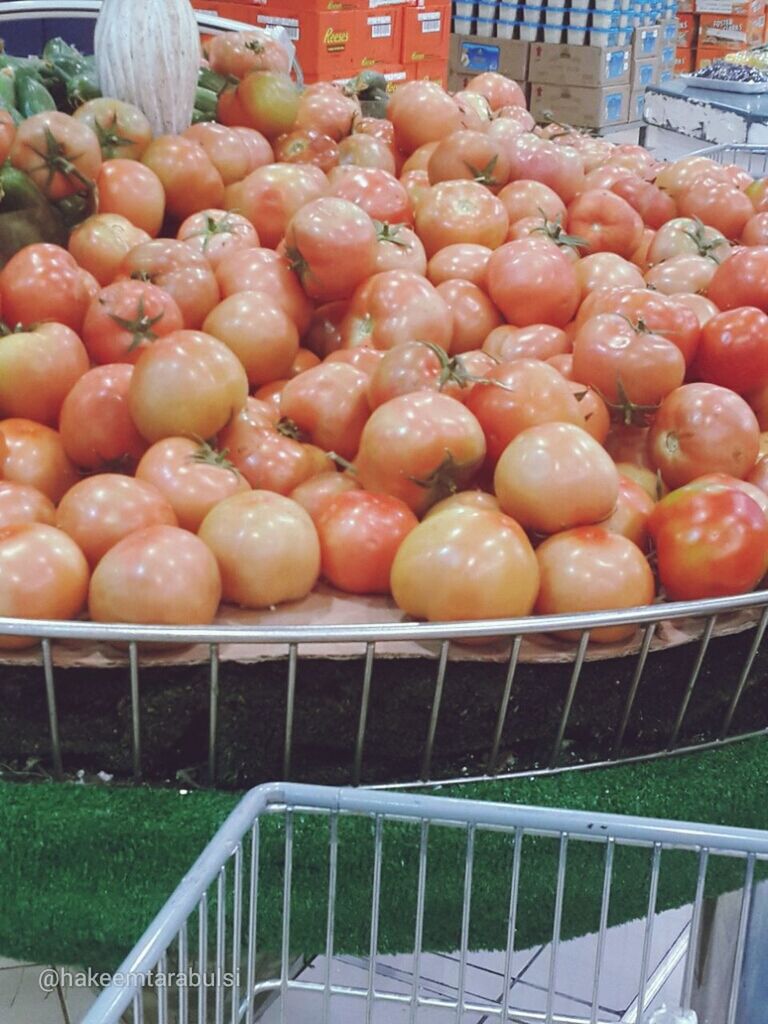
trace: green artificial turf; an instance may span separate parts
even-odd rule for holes
[[[0,783],[0,955],[33,960],[111,968],[122,959],[237,800],[235,794],[48,783],[39,785]],[[768,741],[761,739],[671,760],[561,775],[437,789],[443,795],[694,820],[768,829]],[[319,953],[325,946],[325,881],[327,874],[327,823],[314,817],[296,821],[291,932],[292,952]],[[372,864],[372,824],[366,820],[341,821],[339,877],[342,881],[336,915],[336,951],[368,952]],[[412,947],[419,829],[396,823],[385,828],[379,951],[406,951]],[[458,945],[463,897],[464,837],[455,830],[434,829],[430,832],[425,948],[450,950]],[[486,833],[478,836],[474,869],[470,942],[476,949],[505,947],[512,844],[506,836]],[[517,948],[545,940],[551,929],[557,842],[527,839],[523,851]],[[564,932],[575,935],[596,928],[603,865],[597,845],[571,846],[565,892]],[[262,829],[260,940],[263,951],[275,950],[281,924],[283,819],[274,817]],[[630,849],[617,856],[610,922],[632,919],[645,912],[649,852]],[[672,853],[663,855],[658,907],[673,906],[692,899],[695,884],[694,855]],[[741,868],[733,862],[710,870],[710,893],[738,886]]]

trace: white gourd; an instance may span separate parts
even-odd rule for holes
[[[156,134],[177,134],[185,130],[191,123],[201,56],[199,28],[189,0],[103,0],[95,34],[95,57],[101,90],[104,95],[131,103],[143,110]]]

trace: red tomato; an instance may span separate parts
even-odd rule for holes
[[[610,430],[610,414],[606,402],[595,390],[575,380],[567,379],[567,383],[571,392],[577,400],[583,422],[579,424],[600,444],[604,446]]]
[[[658,229],[648,249],[648,262],[651,266],[679,255],[694,255],[707,256],[721,262],[730,255],[731,248],[721,233],[691,218],[679,217],[667,222]]]
[[[334,470],[319,474],[307,480],[294,489],[289,496],[304,508],[315,523],[327,504],[339,496],[353,490],[358,490],[359,486],[352,475],[338,472]],[[0,490],[0,503],[2,499]]]
[[[30,177],[48,199],[56,201],[78,193],[87,193],[92,189],[102,164],[102,157],[98,138],[89,126],[64,113],[47,111],[30,116],[18,126],[10,151],[11,163]]]
[[[256,230],[248,220],[238,214],[221,210],[206,210],[189,217],[181,226],[177,235],[178,239],[185,242],[194,251],[203,256],[215,271],[223,259],[232,252],[259,247],[260,243]]]
[[[318,307],[314,313],[309,327],[303,337],[303,344],[321,359],[340,349],[343,342],[341,331],[341,326],[348,309],[348,302],[335,302]]]
[[[545,324],[534,324],[527,327],[517,328],[510,325],[503,325],[493,330],[487,337],[483,345],[483,350],[501,363],[506,363],[518,359],[530,359],[546,361],[552,357],[569,352],[571,347],[567,335],[561,329]]]
[[[288,74],[283,72],[265,71],[256,71],[248,74],[240,83],[237,89],[237,95],[242,108],[248,118],[249,125],[271,140],[275,139],[289,131],[297,124],[297,117],[300,107],[300,92]],[[304,124],[299,127],[306,127],[311,125]]]
[[[643,229],[643,220],[629,203],[613,192],[605,189],[595,189],[581,193],[569,205],[567,225],[569,234],[583,239],[586,244],[579,247],[588,253],[601,252],[613,252],[628,259],[640,243]]]
[[[461,111],[455,102],[439,85],[422,80],[407,82],[394,93],[389,102],[387,116],[393,124],[397,148],[408,156],[425,143],[441,140],[462,127]]]
[[[159,525],[136,531],[127,536],[108,551],[93,573],[88,596],[89,613],[93,621],[186,626],[211,624],[216,614],[221,596],[221,580],[215,558],[206,545],[193,534],[173,526]]]
[[[555,245],[547,241],[530,240],[507,243],[494,253],[488,263],[488,289],[491,298],[510,324],[521,327],[542,323],[562,328],[574,317],[580,301],[580,289],[572,261]]]
[[[377,243],[375,257],[375,273],[381,273],[393,270],[409,271],[424,277],[427,273],[427,259],[423,244],[416,233],[410,228],[403,225],[391,226],[385,223],[377,226]]]
[[[696,155],[663,165],[655,180],[656,185],[675,198],[687,189],[691,187],[697,177],[704,175],[715,177],[719,176],[721,180],[727,180],[723,168],[710,158]]]
[[[661,228],[664,224],[677,216],[677,206],[673,198],[655,185],[629,173],[629,175],[623,175],[609,186],[610,190],[622,198],[637,211],[646,225],[655,230]]]
[[[305,205],[291,219],[286,232],[286,254],[298,276],[307,295],[316,301],[327,302],[350,298],[359,284],[371,276],[375,268],[377,233],[371,217],[354,203],[344,199],[325,197]]]
[[[739,249],[721,263],[717,269],[707,291],[708,297],[723,311],[745,306],[753,306],[768,313],[768,247],[756,247]]]
[[[400,181],[408,194],[414,211],[417,209],[423,199],[431,193],[432,187],[429,182],[427,171],[416,170],[401,174]]]
[[[416,172],[428,172],[428,168],[431,157],[439,144],[439,140],[426,143],[422,145],[412,153],[408,157],[403,163],[401,171],[401,176]]]
[[[755,213],[747,222],[741,234],[741,244],[748,246],[764,246],[768,245],[768,213]]]
[[[645,288],[645,282],[639,270],[634,264],[612,252],[599,252],[585,257],[576,264],[576,274],[584,296],[600,288]]]
[[[641,484],[631,477],[621,472],[619,480],[619,494],[616,507],[611,515],[600,523],[601,527],[609,532],[619,534],[630,540],[642,550],[646,550],[648,539],[648,520],[655,506],[655,500]]]
[[[156,237],[160,232],[164,220],[166,199],[163,184],[151,169],[133,160],[117,159],[107,161],[102,165],[97,181],[98,204],[99,212],[122,215],[135,226],[145,231],[152,237]]]
[[[122,263],[119,276],[151,282],[167,293],[175,302],[182,316],[184,327],[191,329],[199,328],[210,311],[221,300],[216,277],[208,261],[184,242],[174,239],[159,239],[137,246],[131,250]]]
[[[518,84],[505,76],[495,72],[485,72],[471,78],[465,89],[469,91],[478,92],[486,98],[492,110],[497,111],[504,107],[517,107],[526,108],[525,95]]]
[[[40,325],[31,333],[14,333],[0,337],[0,417],[22,417],[50,425],[56,425],[62,404],[69,391],[89,368],[88,354],[78,336],[70,329],[60,324],[49,323]]]
[[[397,163],[392,142],[388,144],[385,140],[366,134],[356,133],[341,141],[338,147],[338,165],[343,166],[349,166],[375,168],[383,170],[395,175],[397,171]],[[384,122],[390,126],[390,122]]]
[[[671,493],[659,502],[649,520],[649,526],[656,553],[659,577],[670,600],[698,600],[748,592],[758,584],[768,566],[768,522],[760,506],[749,496],[735,488],[700,488],[694,484]]]
[[[503,321],[500,313],[482,289],[468,281],[462,280],[453,280],[438,285],[437,290],[450,309],[453,320],[453,332],[451,344],[451,353],[458,354],[471,351],[480,348],[491,331],[500,326]]]
[[[276,139],[274,150],[276,163],[312,164],[326,173],[339,164],[340,150],[335,140],[329,136],[312,129],[298,129]],[[240,181],[246,175],[241,175]]]
[[[320,542],[322,564],[321,573],[330,584],[345,592],[364,595],[390,593],[390,576],[396,553],[405,538],[419,523],[412,511],[402,501],[384,494],[373,494],[358,490],[351,490],[334,498],[325,504],[315,521]]]
[[[768,384],[768,315],[755,308],[743,307],[718,314],[708,321],[702,333],[693,370],[700,380],[730,389],[742,395],[758,390]]]
[[[699,321],[700,327],[704,327],[709,320],[720,312],[713,302],[702,295],[696,294],[678,293],[674,296],[678,303],[683,305],[694,313]]]
[[[473,354],[450,358],[439,347],[421,342],[405,342],[383,353],[378,353],[381,358],[370,374],[369,385],[367,394],[371,409],[375,409],[398,396],[424,390],[440,391],[464,402],[475,386],[477,374],[472,374],[472,367],[467,365]],[[484,365],[483,372],[490,371],[494,363],[489,359],[490,365]],[[362,347],[354,352],[366,352],[371,351]]]
[[[55,504],[59,502],[68,489],[78,481],[78,473],[67,457],[60,435],[48,427],[26,419],[8,419],[0,421],[0,431],[5,443],[5,449],[0,466],[0,476],[6,480],[31,486],[42,492]]]
[[[387,354],[383,351],[362,346],[354,349],[340,349],[329,354],[325,360],[326,364],[339,362],[348,364],[360,370],[370,378]]]
[[[136,227],[122,215],[101,213],[90,217],[75,228],[69,239],[69,251],[79,265],[93,275],[100,286],[104,287],[113,281],[123,260],[132,248],[151,239],[148,233]]]
[[[224,183],[221,175],[209,158],[204,149],[191,140],[180,136],[163,135],[154,139],[143,153],[142,162],[158,176],[164,187],[168,212],[178,220],[183,220],[202,210],[221,207],[224,199]]]
[[[144,352],[136,363],[129,391],[129,406],[132,419],[142,436],[151,442],[174,436],[185,436],[204,439],[215,436],[243,406],[248,396],[248,381],[242,365],[230,349],[206,333],[182,330],[169,335]]]
[[[677,198],[677,203],[681,216],[695,218],[724,235],[728,239],[738,239],[754,212],[754,208],[749,198],[738,188],[725,182],[720,182],[705,176],[700,178],[688,189],[682,192]]]
[[[183,327],[181,311],[168,293],[149,282],[122,280],[102,290],[89,306],[83,323],[82,336],[91,359],[98,363],[135,363],[143,350],[159,338]]]
[[[328,182],[324,173],[318,168],[310,165],[285,163],[258,168],[242,181],[226,188],[224,207],[245,216],[255,227],[263,246],[275,248],[284,236],[287,225],[293,215],[305,204],[328,194]]]
[[[454,180],[471,180],[487,186],[493,191],[499,191],[509,181],[510,163],[502,146],[486,133],[480,131],[460,130],[440,141],[431,156],[427,168],[431,184]]]
[[[0,616],[27,619],[64,620],[75,618],[85,605],[88,588],[89,570],[83,554],[70,538],[55,528],[38,522],[9,526],[0,531]],[[24,647],[39,643],[37,639],[18,637],[0,640],[0,647],[7,649]]]
[[[493,251],[487,247],[470,243],[459,243],[442,248],[429,260],[426,277],[436,286],[446,281],[459,279],[467,280],[485,290],[486,284],[487,264]]]
[[[306,87],[300,97],[295,123],[297,128],[314,130],[323,133],[338,142],[351,134],[355,120],[360,114],[360,107],[356,98],[350,97],[340,88],[330,83],[320,82]]]
[[[55,522],[55,507],[48,497],[34,487],[9,481],[0,481],[0,528],[36,522],[52,526]]]
[[[136,429],[130,416],[128,405],[128,394],[133,371],[133,367],[125,363],[95,367],[83,375],[69,392],[61,408],[59,430],[65,451],[75,465],[91,471],[103,471],[111,467],[132,471],[146,448],[146,444]]]
[[[647,286],[663,294],[698,293],[706,291],[717,268],[717,264],[711,258],[685,254],[681,254],[659,264],[647,271],[645,278]]]
[[[370,412],[367,399],[368,378],[366,374],[344,363],[326,363],[308,370],[289,381],[281,393],[280,408],[282,415],[290,420],[315,444],[326,451],[332,451],[346,459],[352,459],[356,454],[360,438]]]
[[[685,385],[670,394],[660,406],[651,429],[648,442],[652,465],[659,470],[665,483],[671,488],[680,487],[707,473],[722,472],[740,478],[746,477],[758,458],[760,439],[757,419],[745,400],[731,391],[713,384],[694,383]]]
[[[266,248],[259,248],[231,254],[222,260],[215,273],[223,299],[241,292],[266,292],[274,302],[279,304],[295,324],[301,335],[307,330],[312,318],[312,305],[300,285],[287,259]]]
[[[97,98],[84,103],[73,114],[74,119],[86,125],[96,134],[105,160],[122,157],[126,159],[139,160],[144,150],[151,140],[152,136],[151,125],[143,112],[131,104],[109,98]]]
[[[375,410],[363,429],[356,464],[359,481],[366,490],[387,493],[404,501],[417,515],[426,511],[430,506],[468,483],[480,467],[486,448],[482,429],[474,416],[459,401],[427,390],[396,397]]]
[[[539,181],[522,179],[511,182],[500,192],[499,197],[508,212],[510,225],[531,216],[542,216],[548,220],[555,221],[558,217],[564,220],[566,213],[565,203],[553,189]]]
[[[397,178],[388,172],[377,168],[340,167],[330,172],[328,179],[332,195],[352,203],[375,220],[393,224],[413,224],[414,215],[410,198],[407,191]]]
[[[299,348],[293,362],[290,374],[290,378],[296,377],[307,370],[320,365],[321,361],[315,353],[306,348]]]
[[[203,325],[204,332],[221,341],[231,349],[243,365],[251,386],[260,386],[288,376],[299,349],[299,336],[295,324],[275,299],[263,292],[241,292],[227,298],[211,311]]]
[[[207,41],[206,50],[212,69],[225,77],[230,76],[240,79],[253,71],[281,71],[286,73],[290,71],[290,57],[284,48],[264,30],[254,29],[249,31],[226,32]]]
[[[506,239],[509,223],[507,212],[502,202],[483,186],[473,181],[447,181],[435,186],[420,200],[416,208],[416,227],[428,256],[432,257],[440,250],[452,244],[467,243],[486,246],[491,249],[497,249]]]
[[[418,340],[432,342],[449,352],[453,331],[453,321],[449,307],[436,289],[425,279],[415,274],[401,271],[391,271],[375,275],[361,285],[355,293],[341,329],[345,347],[367,345],[382,349],[388,349],[407,341]]]
[[[549,538],[537,548],[536,555],[540,570],[541,582],[535,610],[540,615],[556,615],[645,606],[653,602],[655,591],[653,574],[643,552],[629,539],[599,526],[589,526],[565,531]],[[590,640],[600,643],[613,643],[628,639],[635,633],[636,626],[630,625],[600,628],[590,631]],[[557,634],[564,639],[579,639],[579,631],[562,631]]]
[[[548,140],[526,133],[513,140],[508,151],[512,161],[511,178],[513,182],[519,179],[532,180],[547,185],[567,204],[583,189],[584,167],[582,157],[570,147],[559,146]]]
[[[184,136],[199,145],[206,153],[209,159],[220,175],[225,186],[241,180],[258,167],[271,163],[275,158],[269,142],[258,132],[245,129],[229,128],[223,125],[210,122],[205,122],[191,127],[184,132]]]
[[[65,250],[57,246],[42,243],[28,246],[13,256],[0,273],[0,294],[3,318],[10,326],[38,324],[44,321],[54,321],[65,325],[79,333],[90,298],[88,282],[82,275],[73,257]]]

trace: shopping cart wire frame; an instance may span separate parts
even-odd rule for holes
[[[375,1003],[410,1006],[412,1022],[417,1022],[422,1008],[437,1007],[454,1011],[459,1022],[465,1012],[482,1012],[492,1019],[569,1024],[600,1024],[600,979],[604,964],[614,858],[622,846],[645,848],[649,855],[646,915],[639,978],[638,1021],[654,995],[649,985],[653,932],[663,851],[688,851],[697,865],[693,910],[683,983],[683,1010],[690,1007],[707,872],[713,858],[738,858],[743,862],[742,891],[729,994],[727,1024],[737,1024],[738,997],[756,863],[768,861],[768,832],[665,820],[501,804],[392,792],[331,788],[280,783],[264,785],[249,792],[236,807],[116,973],[121,982],[104,989],[82,1024],[118,1024],[131,1008],[133,1024],[155,1020],[144,1000],[143,981],[158,967],[162,978],[156,989],[158,1023],[168,1019],[169,995],[178,996],[178,1024],[206,1021],[209,992],[173,991],[162,979],[173,962],[181,973],[189,970],[194,949],[200,974],[207,970],[208,946],[215,947],[217,978],[230,965],[235,982],[226,995],[219,987],[209,995],[216,1000],[215,1020],[253,1023],[257,997],[276,992],[284,1002],[291,991],[313,992],[323,997],[318,1021],[328,1024],[331,997],[365,1000],[367,1021]],[[356,988],[332,984],[329,965],[321,983],[291,978],[291,928],[293,844],[293,818],[300,813],[323,814],[329,821],[329,840],[326,948],[313,952],[327,956],[327,966],[334,954],[334,917],[338,887],[339,819],[359,816],[372,822],[375,845],[371,898],[370,911],[370,969],[367,985]],[[497,1004],[477,1004],[464,986],[468,952],[475,844],[482,830],[507,833],[514,845],[510,885],[504,995]],[[432,825],[458,829],[465,836],[458,994],[456,1000],[420,995],[418,966],[423,950],[428,830]],[[564,1016],[553,1012],[569,844],[600,844],[604,857],[603,892],[595,894],[600,916],[590,1016]],[[510,988],[521,875],[520,863],[523,840],[545,836],[557,844],[556,874],[551,883],[555,894],[547,1013],[516,1008]],[[405,822],[419,830],[420,842],[414,937],[414,991],[409,994],[375,991],[385,825]],[[256,939],[259,908],[259,821],[269,814],[285,818],[281,953],[278,977],[256,978]],[[217,891],[215,937],[207,931],[210,887]],[[224,919],[226,877],[235,887],[230,922]],[[192,943],[192,915],[199,917],[199,943]],[[237,968],[246,963],[246,979],[241,985]],[[196,1017],[189,1004],[191,995],[198,1000]]]

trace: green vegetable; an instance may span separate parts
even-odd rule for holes
[[[0,70],[0,108],[8,110],[16,108],[16,96],[15,73],[12,68],[4,68]]]
[[[218,94],[214,91],[199,87],[196,89],[195,109],[200,112],[215,115],[218,107]]]
[[[238,84],[238,80],[230,76],[224,76],[219,74],[208,68],[201,68],[198,78],[198,86],[211,91],[219,95],[229,86]]]
[[[31,71],[18,70],[16,74],[16,89],[18,108],[22,116],[26,118],[47,111],[53,111],[57,109],[56,103],[50,92]]]
[[[67,232],[59,214],[47,201],[29,177],[11,166],[7,165],[0,169],[0,268],[16,253],[28,245],[43,242],[66,245]]]
[[[98,83],[94,69],[84,68],[80,73],[66,80],[66,91],[68,100],[72,108],[76,109],[87,101],[98,98],[102,95]]]
[[[192,124],[208,123],[216,121],[215,114],[208,112],[204,112],[194,108],[192,116]]]

